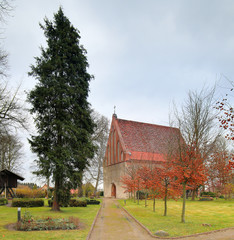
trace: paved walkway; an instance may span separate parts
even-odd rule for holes
[[[111,199],[105,198],[103,201],[103,205],[93,229],[91,234],[89,240],[152,240],[158,238],[154,238],[144,229],[131,217],[124,211],[120,207],[115,199]],[[191,237],[181,238],[181,240],[234,240],[234,229],[230,229],[228,230],[212,233],[205,235],[200,235],[195,237]]]
[[[120,208],[116,200],[112,199],[103,199],[103,206],[95,224],[89,240],[132,240],[130,239],[137,240],[152,240],[152,237],[143,229],[126,213]]]

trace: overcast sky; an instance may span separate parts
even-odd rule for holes
[[[65,14],[71,22],[80,32],[81,42],[88,52],[87,57],[90,65],[89,72],[96,77],[91,83],[89,100],[93,108],[100,113],[111,119],[114,107],[119,118],[165,125],[168,125],[169,108],[173,101],[180,105],[186,98],[189,90],[200,90],[204,87],[212,87],[217,82],[217,96],[220,97],[227,83],[225,76],[233,81],[234,73],[234,1],[198,0],[194,1],[182,0],[126,0],[111,1],[107,0],[30,0],[16,0],[12,2],[15,7],[5,26],[4,38],[2,46],[9,54],[9,81],[13,87],[22,82],[21,90],[29,91],[35,86],[36,80],[28,77],[27,73],[30,69],[30,65],[35,63],[34,57],[40,56],[39,46],[45,46],[45,36],[39,26],[39,22],[43,24],[45,15],[48,19],[53,20],[53,15],[62,6]],[[23,133],[22,139],[24,143],[25,159],[25,166],[26,170],[33,160],[33,156],[29,151],[29,147],[26,140],[27,133]],[[32,181],[31,174],[26,174],[26,181]]]

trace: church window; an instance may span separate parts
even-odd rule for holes
[[[117,147],[117,162],[120,162],[119,156],[120,154],[119,142],[118,140]]]
[[[116,133],[114,130],[114,137],[113,135],[114,140],[113,138],[114,148],[114,163],[118,162],[116,160]]]
[[[110,163],[110,148],[108,144],[108,152],[107,161],[107,165],[111,164]]]
[[[111,132],[111,137],[110,150],[110,157],[111,155],[110,160],[110,164],[113,164],[113,132]]]

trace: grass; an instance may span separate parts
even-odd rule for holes
[[[11,231],[5,228],[5,226],[12,223],[16,223],[17,219],[17,208],[12,207],[0,206],[0,239],[15,240],[15,239],[19,240],[23,240],[52,239],[67,239],[71,240],[76,239],[86,239],[89,232],[94,219],[100,206],[101,205],[89,205],[86,207],[73,207],[61,208],[61,212],[52,212],[48,206],[43,207],[27,208],[22,208],[21,211],[22,215],[25,211],[29,211],[34,216],[40,218],[50,217],[55,218],[68,218],[71,216],[79,218],[80,222],[82,222],[84,226],[82,229],[74,230],[68,230],[46,231],[33,231],[29,232],[19,231]]]
[[[145,226],[153,233],[159,230],[163,230],[169,233],[171,237],[183,236],[188,235],[216,230],[225,228],[234,227],[234,200],[227,201],[220,199],[212,201],[195,201],[187,200],[186,203],[185,223],[181,223],[182,202],[181,200],[177,201],[170,200],[168,203],[168,216],[163,216],[164,207],[164,203],[161,199],[156,201],[156,210],[157,211],[153,212],[152,201],[148,201],[148,205],[145,209],[144,200],[140,201],[140,204],[138,205],[131,200],[127,200],[126,206],[123,200],[119,200],[119,203],[140,222]],[[202,224],[211,224],[211,226],[202,226]]]

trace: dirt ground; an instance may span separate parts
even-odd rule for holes
[[[153,237],[143,228],[129,215],[120,207],[115,199],[111,199],[105,198],[103,201],[103,205],[100,211],[92,231],[88,240],[132,240],[130,239],[139,240],[147,240],[158,239],[160,238]],[[201,235],[181,238],[179,239],[186,240],[234,240],[234,229],[229,229],[227,230]],[[169,237],[165,239],[170,239]]]

